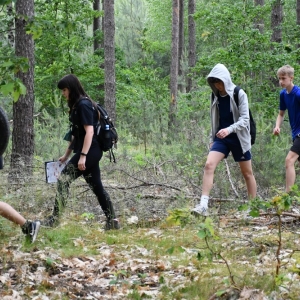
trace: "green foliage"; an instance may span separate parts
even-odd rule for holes
[[[171,255],[176,251],[181,252],[179,253],[184,253],[185,250],[180,246],[174,246],[170,248],[167,250],[167,253]]]
[[[200,227],[200,229],[197,234],[200,239],[212,238],[218,240],[219,238],[215,233],[213,221],[211,218],[205,218],[205,221],[199,225]]]
[[[91,213],[86,212],[81,215],[81,216],[83,219],[90,220],[94,220],[95,219],[95,215],[92,213]]]
[[[289,210],[293,204],[298,204],[300,201],[300,193],[297,185],[293,185],[295,186],[292,186],[291,191],[288,193],[281,191],[275,190],[277,194],[267,201],[263,199],[256,198],[256,199],[251,200],[249,205],[251,210],[249,214],[253,217],[258,217],[259,215],[260,210],[266,211],[271,208],[275,209],[276,214],[277,216],[281,216],[283,212]]]
[[[116,41],[117,45],[121,48],[124,53],[127,65],[130,66],[139,60],[142,56],[142,49],[141,40],[144,34],[144,29],[147,18],[146,14],[147,12],[145,5],[146,1],[142,0],[120,0],[115,2],[116,27],[119,29],[116,32]]]
[[[179,225],[183,227],[187,225],[190,220],[191,215],[190,210],[189,208],[178,208],[168,212],[168,216],[166,219],[167,224],[172,225]]]
[[[52,99],[56,89],[57,81],[63,76],[69,73],[75,73],[81,80],[87,91],[95,89],[103,80],[103,75],[99,68],[103,60],[92,52],[92,37],[91,26],[93,21],[92,17],[95,15],[90,1],[78,0],[79,1],[50,2],[38,1],[35,5],[37,16],[33,25],[43,33],[36,41],[36,49],[35,53],[37,65],[36,70],[36,76],[37,80],[36,89],[36,96],[44,106],[49,107],[50,99]],[[96,93],[91,93],[93,99]],[[94,98],[98,101],[97,97]]]
[[[28,68],[28,59],[21,57],[17,57],[11,54],[9,47],[0,48],[0,56],[3,62],[0,67],[0,92],[5,96],[11,96],[15,102],[18,100],[20,95],[26,95],[26,88],[22,82],[16,77],[15,77],[17,73],[22,72],[27,72]]]
[[[52,114],[49,114],[46,109],[43,109],[40,114],[35,120],[35,129],[38,133],[35,137],[35,155],[41,157],[46,160],[58,159],[64,152],[67,146],[67,142],[63,140],[63,138],[69,129],[68,117],[62,114],[60,108],[59,107],[51,110]]]

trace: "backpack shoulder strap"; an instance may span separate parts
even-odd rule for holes
[[[98,117],[98,120],[100,120],[101,116],[99,109],[99,107],[96,102],[93,101],[93,100],[86,96],[84,96],[84,97],[80,99],[77,103],[78,103],[82,100],[89,100],[91,103],[93,107],[97,113]]]
[[[233,94],[235,102],[238,108],[239,104],[239,99],[238,95],[241,88],[238,86],[237,85],[234,89],[234,94]]]

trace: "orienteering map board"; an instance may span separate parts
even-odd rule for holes
[[[56,183],[59,176],[64,167],[66,166],[67,162],[62,163],[59,161],[47,161],[49,162],[45,162],[45,166],[46,182],[49,183]]]

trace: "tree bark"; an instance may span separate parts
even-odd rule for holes
[[[300,0],[297,0],[296,9],[296,22],[299,27],[300,24]]]
[[[185,91],[185,85],[183,84],[184,80],[184,71],[183,67],[184,53],[184,0],[179,0],[179,37],[178,56],[178,72],[179,80],[178,89],[182,92],[184,93]]]
[[[264,29],[264,23],[263,18],[259,18],[255,23],[255,26],[258,30],[259,28],[260,33],[263,33]],[[264,0],[255,0],[255,5],[265,6],[264,5]]]
[[[34,18],[34,0],[16,0],[16,18],[15,22],[16,26],[15,41],[15,50],[16,56],[28,58],[29,67],[27,72],[19,72],[15,75],[22,81],[26,88],[26,95],[21,95],[18,101],[13,104],[13,121],[12,144],[12,150],[9,180],[21,183],[28,181],[30,179],[28,175],[32,175],[32,163],[34,151],[34,124],[33,120],[34,98],[34,42],[32,36],[26,33],[26,26],[28,21]]]
[[[115,31],[114,8],[114,0],[104,0],[104,51],[105,61],[104,65],[105,75],[105,82],[104,86],[105,88],[105,96],[104,103],[107,110],[112,119],[116,124],[116,102],[115,95],[116,91],[115,78]]]
[[[193,16],[195,12],[195,0],[189,0],[188,7],[188,36],[189,40],[188,47],[188,58],[189,74],[187,82],[187,93],[188,93],[192,90],[193,82],[193,76],[192,71],[191,69],[195,67],[196,63],[196,44],[195,23],[194,18]]]
[[[172,38],[171,57],[170,80],[170,95],[169,118],[169,123],[168,125],[170,130],[176,126],[176,121],[177,99],[177,92],[178,70],[178,58],[179,36],[179,0],[173,0],[173,4],[172,31]]]
[[[99,17],[94,17],[93,23],[93,27],[94,47],[94,52],[96,52],[100,47],[99,38],[97,38],[98,32],[101,29],[100,24],[100,17],[98,16]],[[100,0],[94,0],[93,3],[93,10],[97,12],[101,11],[100,10]]]
[[[13,16],[14,12],[13,10],[13,6],[11,3],[7,5],[7,14],[9,19],[8,24],[8,42],[9,44],[13,49],[15,41],[14,30],[14,21]]]
[[[276,0],[273,5],[272,7],[271,20],[271,27],[273,32],[271,37],[271,41],[274,42],[280,43],[282,40],[282,31],[281,27],[283,19],[283,7],[281,3],[281,0]]]

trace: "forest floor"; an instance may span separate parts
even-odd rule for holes
[[[137,183],[131,178],[132,182],[121,184],[115,177],[103,181],[112,198],[122,225],[121,230],[103,231],[104,218],[101,210],[95,198],[80,178],[71,189],[70,199],[58,226],[54,228],[42,227],[35,244],[28,244],[19,228],[5,219],[0,219],[0,299],[43,299],[173,299],[241,299],[300,299],[300,245],[299,214],[297,207],[293,207],[287,214],[282,216],[279,227],[278,217],[272,213],[262,213],[257,217],[250,217],[247,212],[238,210],[239,201],[230,199],[216,199],[210,202],[210,216],[197,218],[190,214],[190,209],[198,199],[193,196],[193,190],[177,184],[176,180],[167,184],[144,184],[152,181],[148,179],[141,182],[137,193]],[[42,183],[43,179],[39,174],[30,185],[19,187],[10,187],[2,176],[1,200],[8,202],[30,219],[41,219],[51,213],[56,186]]]

